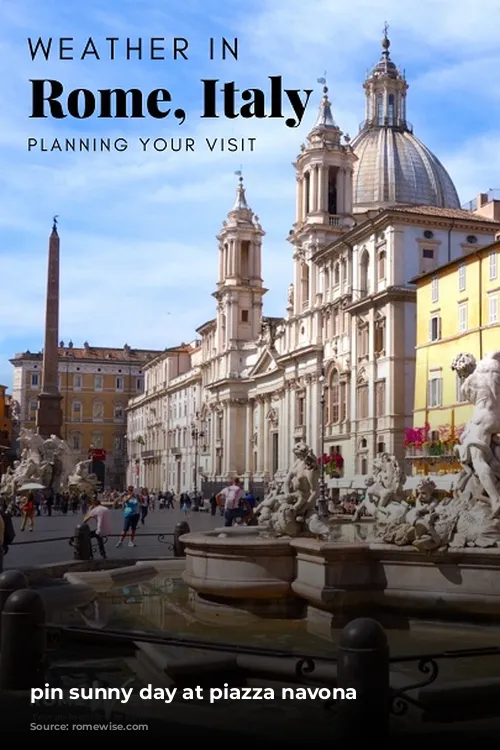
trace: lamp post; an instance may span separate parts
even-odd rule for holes
[[[191,435],[194,445],[194,456],[193,479],[193,497],[195,504],[197,499],[197,488],[198,466],[198,440],[204,436],[204,432],[198,429],[197,425],[192,425]]]
[[[320,516],[327,516],[327,500],[326,495],[325,472],[324,456],[325,450],[324,446],[325,442],[325,406],[326,396],[324,367],[322,367],[319,379],[320,387],[320,425],[321,429],[320,440],[320,453],[321,457],[320,461],[320,492],[318,504],[318,511]]]

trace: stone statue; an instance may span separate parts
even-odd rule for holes
[[[99,481],[96,475],[90,472],[91,460],[77,462],[72,474],[68,477],[68,485],[70,489],[75,492],[85,492],[93,494],[97,489],[99,485]]]
[[[292,283],[288,285],[287,294],[287,307],[289,308],[293,308],[294,304],[294,284]]]
[[[469,354],[460,354],[452,361],[452,370],[456,371],[462,381],[461,390],[463,395],[474,407],[472,415],[461,436],[461,442],[456,451],[464,470],[460,483],[461,490],[470,492],[472,497],[478,500],[488,499],[493,517],[500,516],[500,495],[498,487],[500,480],[500,440],[498,436],[500,432],[500,351],[487,354],[477,365],[474,357]]]
[[[366,479],[365,499],[357,507],[353,517],[355,522],[364,514],[374,516],[378,514],[387,517],[392,513],[387,505],[394,502],[399,503],[404,499],[403,489],[406,477],[394,455],[383,453],[373,461],[373,474]]]
[[[462,394],[473,406],[472,415],[461,436],[461,442],[455,449],[462,467],[457,479],[452,497],[440,497],[432,478],[424,476],[417,486],[415,506],[411,507],[401,495],[402,485],[398,479],[398,472],[393,464],[391,472],[382,471],[379,460],[375,462],[373,476],[367,480],[367,497],[357,509],[354,519],[358,520],[365,509],[374,519],[374,526],[369,540],[399,545],[411,545],[421,551],[429,552],[468,547],[500,547],[500,351],[487,354],[479,363],[471,354],[459,354],[453,361],[451,367],[460,376]],[[383,491],[396,488],[391,494]],[[399,507],[399,513],[393,510],[394,505]],[[392,477],[393,483],[387,481],[387,476]],[[391,464],[385,461],[384,469]],[[391,511],[388,517],[386,510]]]
[[[23,484],[30,483],[36,483],[56,492],[66,486],[69,473],[74,464],[72,451],[64,441],[54,435],[47,439],[30,430],[22,428],[19,437],[21,459],[15,462],[12,470],[3,475],[0,481],[0,494],[12,498]]]
[[[294,446],[295,460],[286,477],[281,488],[273,483],[268,494],[256,510],[256,514],[259,519],[259,524],[274,536],[289,536],[296,537],[307,528],[307,521],[315,509],[319,493],[319,478],[320,472],[317,459],[314,453],[303,441]]]

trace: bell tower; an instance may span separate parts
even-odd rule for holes
[[[256,340],[260,334],[262,322],[262,297],[267,291],[263,286],[261,262],[262,256],[262,240],[264,233],[258,219],[247,203],[245,189],[242,174],[238,172],[239,178],[235,202],[225,221],[217,238],[219,245],[219,268],[217,289],[214,293],[217,303],[217,348],[219,353],[238,349],[242,343]],[[230,363],[230,370],[234,371],[235,363]]]
[[[294,288],[292,314],[296,316],[315,304],[316,290],[316,275],[312,260],[315,251],[336,239],[355,224],[352,214],[353,180],[353,169],[356,157],[350,144],[350,136],[344,135],[334,120],[325,79],[318,79],[324,86],[317,118],[295,163],[297,188],[296,193],[296,221],[288,237],[294,248]]]

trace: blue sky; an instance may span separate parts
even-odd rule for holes
[[[217,232],[234,199],[236,171],[242,164],[249,202],[264,227],[263,271],[267,288],[265,313],[283,315],[287,286],[292,278],[291,248],[285,239],[295,216],[295,179],[291,164],[314,120],[322,90],[316,82],[326,68],[334,114],[340,127],[353,137],[364,114],[363,78],[379,57],[381,30],[387,19],[393,60],[405,70],[409,82],[408,115],[417,135],[441,158],[455,182],[463,203],[488,188],[500,188],[500,95],[498,31],[500,24],[500,3],[493,1],[435,0],[352,0],[348,5],[330,0],[170,0],[70,0],[3,0],[0,6],[2,97],[0,112],[0,250],[2,292],[0,298],[0,382],[11,385],[10,355],[25,350],[37,351],[42,347],[47,240],[53,214],[59,214],[62,258],[60,337],[80,347],[86,339],[93,345],[162,348],[194,338],[194,328],[214,315],[213,291],[217,275]],[[173,101],[189,113],[182,127],[170,118],[163,121],[30,121],[30,78],[52,78],[71,88],[139,87],[147,91],[164,86],[172,92]],[[288,129],[282,121],[200,120],[200,78],[217,78],[267,90],[269,75],[282,75],[287,88],[316,88],[300,129]],[[91,35],[98,46],[107,37],[187,37],[190,43],[188,61],[30,61],[26,37],[74,37],[76,49]],[[257,138],[254,153],[211,153],[200,147],[194,153],[142,154],[134,149],[115,154],[26,153],[27,137],[51,139],[77,136],[138,138],[179,136],[196,138],[233,136]],[[208,38],[239,38],[239,61],[208,61]]]

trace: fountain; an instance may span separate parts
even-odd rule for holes
[[[188,534],[181,539],[186,549],[185,583],[191,588],[194,607],[221,616],[225,610],[231,618],[237,611],[282,613],[283,617],[295,615],[302,604],[310,622],[327,625],[367,613],[391,612],[411,616],[451,619],[465,616],[495,618],[500,612],[497,582],[500,565],[500,352],[493,352],[478,362],[470,354],[462,354],[453,359],[452,368],[462,380],[462,394],[474,406],[472,415],[456,451],[462,466],[452,497],[441,498],[431,477],[423,477],[417,487],[415,503],[406,498],[403,488],[406,478],[395,457],[384,452],[375,459],[371,476],[367,477],[365,498],[351,519],[340,518],[331,507],[325,518],[317,509],[319,493],[319,466],[313,453],[303,442],[295,447],[295,460],[282,487],[274,484],[256,511],[260,526],[249,528],[219,529],[212,532]]]
[[[15,462],[0,479],[0,495],[12,501],[22,486],[36,485],[58,492],[68,488],[74,492],[95,492],[99,484],[97,477],[93,474],[89,473],[90,461],[83,461],[75,464],[73,452],[65,441],[53,435],[45,439],[40,435],[28,429],[21,428],[19,437],[20,451],[20,459]]]

